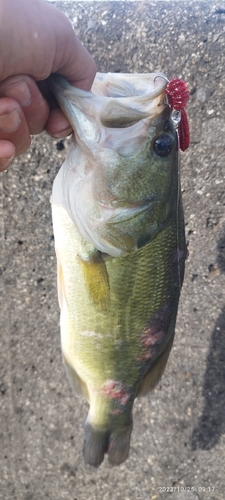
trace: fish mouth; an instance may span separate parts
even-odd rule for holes
[[[92,92],[96,95],[100,95],[121,101],[122,100],[129,100],[130,102],[144,99],[155,98],[166,88],[167,80],[163,73],[146,73],[142,74],[118,73],[112,73],[97,73],[92,88]]]
[[[55,74],[51,75],[48,80],[51,89],[63,111],[67,117],[73,129],[77,129],[80,121],[80,117],[76,116],[75,108],[80,111],[91,121],[96,121],[96,116],[99,116],[102,125],[108,128],[119,128],[128,127],[143,119],[160,114],[164,108],[165,90],[167,82],[165,75],[161,73],[151,73],[137,74],[121,73],[117,74],[109,73],[105,74],[97,72],[91,91],[85,91],[76,87],[71,86],[62,76]]]

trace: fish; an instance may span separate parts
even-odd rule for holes
[[[107,454],[111,465],[119,465],[128,458],[133,423],[132,412],[135,399],[146,394],[154,388],[163,374],[173,342],[178,306],[187,254],[181,193],[177,125],[179,111],[175,118],[166,98],[167,79],[163,73],[130,74],[97,73],[90,92],[73,87],[60,75],[52,75],[50,85],[53,93],[74,131],[72,142],[65,161],[54,181],[51,200],[56,254],[62,354],[68,378],[75,395],[88,400],[89,410],[85,424],[83,454],[85,463],[98,468]]]

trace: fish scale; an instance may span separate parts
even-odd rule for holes
[[[180,291],[183,280],[186,254],[183,213],[178,176],[178,159],[176,131],[170,117],[170,110],[165,103],[165,82],[161,76],[156,80],[154,75],[140,75],[140,80],[149,81],[149,90],[146,84],[142,90],[150,95],[136,96],[138,113],[135,119],[135,96],[129,97],[129,86],[121,91],[121,99],[117,96],[121,78],[124,86],[133,75],[100,75],[97,79],[94,88],[100,83],[98,98],[93,94],[75,89],[57,76],[52,85],[55,95],[73,127],[76,137],[66,161],[59,172],[53,185],[52,204],[53,221],[58,267],[58,288],[61,313],[61,339],[63,356],[68,377],[75,393],[86,398],[90,406],[85,428],[84,457],[86,463],[98,467],[107,453],[110,462],[115,465],[122,463],[128,456],[132,426],[132,409],[135,398],[153,389],[163,373],[173,341]],[[109,131],[110,115],[106,126],[100,123],[99,114],[107,105],[107,98],[116,102],[112,125],[116,124],[116,113],[120,110],[114,143],[113,127]],[[114,80],[118,83],[116,97],[100,97],[99,93],[105,82]],[[139,141],[127,148],[130,127],[134,137],[136,118]],[[105,201],[112,200],[112,192],[117,193],[113,205],[105,206],[100,200],[104,195]],[[121,156],[123,138],[126,144],[126,159]],[[89,153],[91,138],[99,141]],[[118,128],[122,120],[121,141],[118,144]],[[129,124],[129,102],[132,107],[131,113],[132,125]],[[124,190],[125,168],[127,172],[128,184]],[[93,172],[92,183],[87,175],[86,162],[88,162],[88,175]],[[81,139],[82,125],[82,112],[85,116],[83,132]],[[108,161],[112,153],[112,166]]]

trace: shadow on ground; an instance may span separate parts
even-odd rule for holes
[[[221,435],[225,432],[225,307],[224,307],[215,325],[212,335],[210,347],[208,356],[203,388],[204,404],[203,411],[197,426],[194,430],[192,436],[192,449],[198,449],[209,450],[215,446],[219,440]],[[225,233],[218,243],[218,251],[217,262],[221,272],[225,274]]]

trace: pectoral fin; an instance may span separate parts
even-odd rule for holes
[[[107,269],[104,260],[103,260],[101,252],[97,251],[87,260],[83,260],[80,256],[79,261],[82,268],[83,273],[86,286],[91,300],[96,308],[105,311],[109,307],[110,297],[110,291],[108,277]]]

